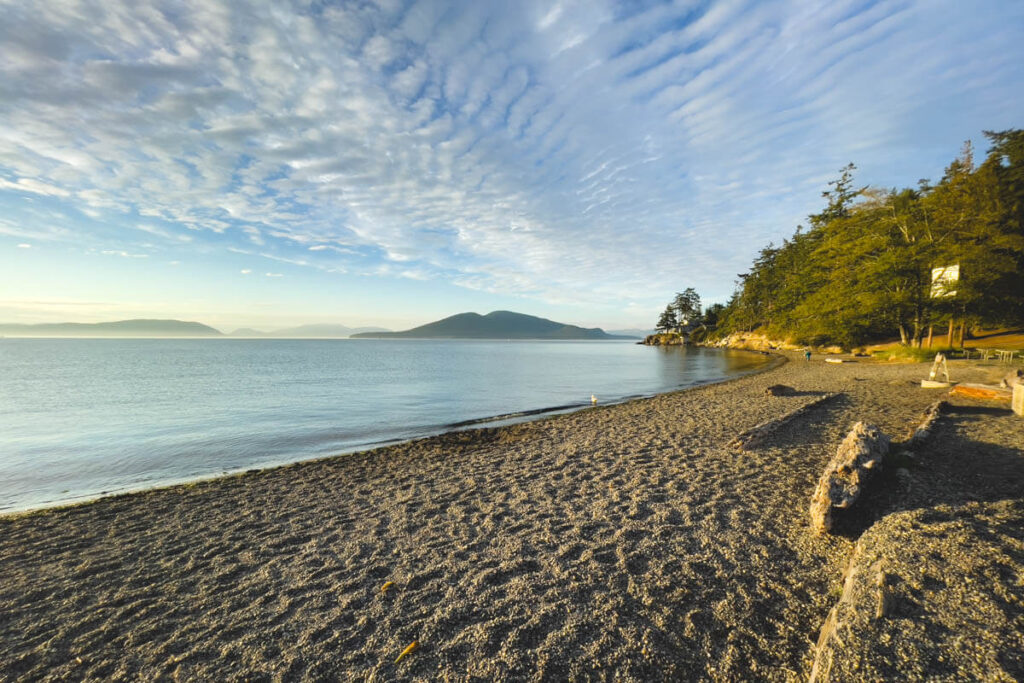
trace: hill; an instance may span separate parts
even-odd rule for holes
[[[314,339],[347,338],[355,334],[370,332],[388,332],[387,328],[373,327],[364,327],[352,328],[339,324],[310,324],[289,328],[287,328],[266,332],[249,328],[243,328],[233,331],[229,336],[236,337],[259,338],[297,338]]]
[[[13,337],[216,337],[223,336],[219,330],[197,322],[170,320],[136,319],[119,321],[96,323],[57,323],[35,324],[0,324],[0,334]]]
[[[598,340],[627,339],[631,337],[611,335],[598,328],[583,328],[524,314],[507,311],[495,311],[486,315],[470,312],[459,314],[405,331],[384,333],[378,332],[355,334],[355,338],[415,338],[438,339],[495,339],[566,340]]]

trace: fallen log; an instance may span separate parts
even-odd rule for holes
[[[922,422],[916,428],[912,429],[906,444],[906,448],[913,450],[924,442],[930,435],[932,429],[937,421],[948,405],[945,401],[939,400],[930,405],[924,413]]]
[[[755,447],[785,424],[815,407],[837,396],[837,393],[828,393],[778,418],[766,421],[740,433],[726,445],[730,448],[740,450],[749,450]]]
[[[959,384],[950,391],[950,395],[959,395],[969,398],[989,400],[996,400],[1007,401],[1011,400],[1012,394],[1011,390],[996,386],[980,384]]]
[[[833,526],[833,514],[835,510],[848,508],[856,502],[868,480],[881,466],[890,444],[889,438],[874,425],[858,422],[842,442],[821,477],[812,497],[810,508],[811,526],[816,533],[830,532]]]

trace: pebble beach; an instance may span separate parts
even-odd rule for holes
[[[765,372],[717,384],[505,427],[462,431],[354,454],[0,518],[0,680],[452,680],[808,680],[819,654],[818,632],[839,599],[851,562],[889,557],[895,604],[882,622],[861,615],[852,591],[843,639],[829,645],[829,667],[819,680],[890,677],[1013,680],[1024,675],[1024,505],[1024,422],[1003,404],[956,398],[916,460],[897,474],[888,471],[834,535],[816,536],[808,525],[807,505],[822,470],[854,422],[868,421],[899,442],[943,393],[919,388],[929,366],[869,361],[831,364],[792,355]],[[749,449],[729,446],[739,433],[813,404]],[[960,381],[992,381],[1000,367],[955,361],[950,369]],[[789,396],[767,396],[765,388],[782,383],[796,390]],[[956,550],[976,545],[987,560]]]

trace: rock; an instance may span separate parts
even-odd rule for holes
[[[878,427],[858,421],[843,441],[821,477],[812,498],[810,509],[811,527],[817,533],[831,532],[834,510],[848,508],[854,504],[862,492],[864,486],[876,471],[880,470],[884,457],[889,450],[890,440]]]
[[[791,396],[796,393],[794,389],[786,385],[776,384],[777,385],[772,385],[766,388],[765,393],[770,396]]]

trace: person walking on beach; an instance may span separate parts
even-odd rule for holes
[[[811,358],[811,351],[809,348],[805,348],[804,353],[805,361],[809,361]]]

